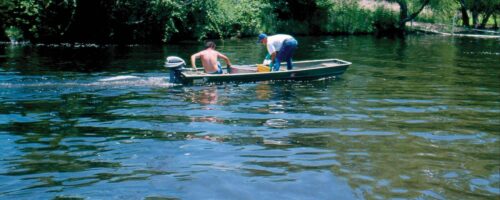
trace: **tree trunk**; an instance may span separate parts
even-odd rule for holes
[[[484,29],[485,27],[486,29],[486,25],[492,13],[490,12],[489,12],[485,14],[483,19],[479,27],[480,28]]]
[[[407,2],[403,0],[399,0],[398,3],[400,7],[400,15],[399,28],[404,28],[405,23],[401,23],[403,22],[403,19],[406,19],[408,16],[408,8],[406,3]]]
[[[475,10],[472,10],[473,26],[474,28],[478,28],[479,22],[478,16],[479,18],[479,13],[478,11],[474,9]]]
[[[467,7],[465,3],[465,0],[460,0],[461,10],[463,25],[464,26],[468,27],[470,26],[469,17],[467,10]]]
[[[497,19],[497,15],[495,14],[493,15],[494,23],[493,29],[496,30],[500,27],[498,27]]]
[[[77,0],[73,0],[73,8],[71,14],[71,16],[68,23],[65,27],[61,32],[60,35],[63,36],[68,30],[73,22],[75,17],[75,13],[76,13],[78,7],[76,6],[78,5]]]
[[[406,0],[399,0],[397,1],[400,7],[400,14],[399,29],[403,30],[404,32],[405,28],[406,22],[410,21],[417,17],[424,8],[429,4],[430,0],[424,0],[424,1],[419,9],[415,12],[410,15],[408,15],[408,9],[407,5]]]

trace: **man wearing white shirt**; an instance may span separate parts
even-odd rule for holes
[[[292,61],[292,57],[294,52],[297,48],[298,43],[292,36],[284,34],[279,34],[271,36],[267,36],[266,34],[262,33],[257,37],[259,38],[258,42],[264,44],[267,48],[268,52],[271,56],[271,65],[270,67],[272,71],[279,71],[281,61],[287,61],[287,69],[290,70],[293,68]]]

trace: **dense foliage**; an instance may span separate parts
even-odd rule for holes
[[[413,20],[425,9],[431,10],[439,16],[445,18],[452,18],[459,10],[463,11],[464,24],[468,26],[468,13],[472,14],[473,26],[485,25],[491,17],[495,20],[500,11],[500,0],[386,0],[398,4],[400,9],[399,13],[383,7],[369,9],[360,5],[358,0],[0,0],[0,40],[23,40],[35,42],[87,42],[110,43],[142,43],[173,42],[185,39],[226,38],[252,36],[260,32],[276,33],[281,32],[306,35],[329,34],[381,33],[386,34],[404,30],[406,22]]]
[[[0,27],[8,38],[50,42],[74,41],[83,42],[148,43],[162,41],[167,41],[178,38],[200,39],[207,38],[225,38],[235,36],[244,36],[257,33],[261,24],[262,10],[269,10],[269,4],[262,4],[258,1],[246,0],[187,0],[181,1],[165,0],[35,0],[1,0],[0,5]]]

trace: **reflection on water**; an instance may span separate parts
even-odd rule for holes
[[[39,199],[69,198],[92,199],[339,199],[497,199],[500,194],[500,140],[500,88],[498,84],[500,47],[497,40],[483,40],[429,36],[412,36],[403,41],[365,36],[299,38],[302,50],[297,50],[297,60],[338,57],[354,63],[341,78],[303,82],[273,81],[241,84],[232,83],[184,87],[168,83],[168,73],[162,69],[164,55],[186,56],[202,48],[201,44],[187,43],[162,47],[140,46],[123,48],[111,46],[97,50],[62,47],[23,47],[1,46],[0,51],[0,122],[0,198]],[[237,63],[247,64],[262,60],[266,50],[256,47],[253,40],[229,40],[217,45]],[[79,52],[91,52],[85,57]]]
[[[265,82],[257,85],[255,91],[257,100],[268,100],[272,97],[271,84],[268,83],[270,82]]]
[[[204,88],[199,91],[192,91],[191,93],[192,97],[191,98],[191,102],[201,104],[203,105],[218,104],[218,94],[217,87],[215,86],[209,86],[205,88]]]

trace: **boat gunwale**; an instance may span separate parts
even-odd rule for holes
[[[339,59],[322,59],[320,60],[310,60],[293,62],[297,64],[302,63],[322,62],[329,61],[337,61],[342,62],[341,64],[333,66],[329,66],[311,67],[307,68],[295,69],[284,71],[261,72],[247,72],[231,74],[205,74],[207,73],[201,74],[188,74],[182,71],[182,75],[186,78],[191,79],[209,77],[215,77],[232,76],[236,77],[240,76],[259,75],[272,74],[270,73],[277,74],[289,73],[307,71],[311,70],[327,68],[333,68],[352,65],[351,64],[353,63]],[[251,65],[249,66],[253,66],[255,65]]]

